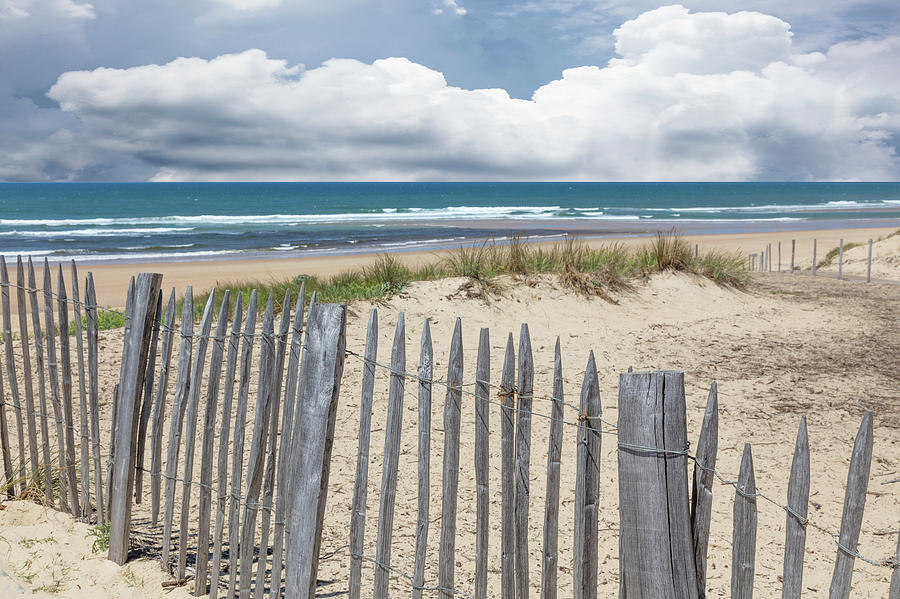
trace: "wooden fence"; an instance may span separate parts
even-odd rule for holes
[[[773,248],[773,244],[768,244],[758,253],[748,253],[748,270],[755,272],[782,272],[785,268],[790,274],[803,273],[802,261],[798,259],[796,248],[796,239],[791,239],[790,261],[782,263],[782,244],[779,240]],[[867,242],[867,256],[865,282],[872,283],[873,239],[869,238]],[[840,238],[838,246],[837,261],[838,270],[836,278],[844,281],[844,240]],[[817,240],[813,238],[812,254],[808,269],[812,276],[817,276],[819,265],[817,254]]]
[[[406,366],[406,320],[399,316],[388,365],[378,361],[378,315],[373,309],[362,354],[346,348],[346,306],[296,298],[285,295],[276,327],[275,297],[267,298],[260,325],[255,291],[244,310],[242,297],[225,292],[215,318],[215,294],[211,294],[196,328],[190,287],[177,316],[174,288],[164,306],[160,275],[140,274],[129,287],[116,390],[100,390],[96,298],[90,273],[80,300],[76,266],[71,267],[71,299],[60,268],[55,291],[45,262],[43,290],[37,289],[32,265],[18,260],[16,284],[8,282],[6,264],[0,260],[5,364],[9,393],[0,388],[0,435],[8,494],[41,499],[77,517],[110,525],[109,559],[122,565],[132,554],[156,554],[178,584],[191,584],[195,595],[304,598],[316,596],[338,402],[345,360],[359,360],[362,366],[357,459],[344,548],[351,558],[344,583],[351,599],[369,588],[376,599],[396,593],[399,580],[416,599],[424,595],[486,597],[489,593],[489,545],[500,544],[499,580],[502,598],[525,599],[539,577],[541,598],[557,598],[562,544],[571,547],[572,595],[580,599],[598,596],[601,443],[614,442],[618,456],[620,597],[705,597],[714,478],[734,488],[731,597],[753,596],[758,502],[784,510],[786,519],[783,597],[801,597],[806,532],[810,526],[834,537],[836,552],[830,597],[848,597],[856,558],[895,570],[887,597],[900,598],[900,569],[896,557],[874,561],[857,553],[872,455],[872,414],[866,411],[853,448],[840,531],[835,534],[807,520],[810,473],[805,419],[800,423],[785,503],[757,492],[750,444],[746,444],[737,481],[717,472],[718,404],[716,384],[711,386],[696,451],[689,451],[683,373],[675,371],[621,374],[616,424],[602,417],[596,364],[589,354],[577,403],[565,401],[559,341],[555,353],[552,396],[535,395],[530,330],[523,324],[517,343],[507,337],[500,383],[491,383],[490,331],[480,330],[475,371],[464,367],[462,322],[455,321],[445,379],[436,373],[430,328],[425,322],[416,368]],[[392,563],[403,420],[407,396],[413,397],[417,422],[417,508],[415,529],[399,532],[416,537],[412,571],[405,572]],[[374,381],[379,373],[390,377],[378,502],[374,556],[364,552],[370,463]],[[474,509],[474,584],[457,583],[458,516]],[[474,498],[459,491],[462,410],[474,410]],[[500,438],[500,538],[491,537],[490,478],[492,436]],[[559,486],[564,427],[576,428],[576,476],[573,497]],[[532,449],[537,442],[548,447],[543,507],[531,498]],[[542,520],[540,572],[529,571],[529,522],[539,509]],[[101,393],[112,402],[112,423],[106,448],[100,436]],[[441,470],[440,515],[431,513],[432,470]],[[444,394],[442,424],[431,423],[433,391]],[[132,513],[139,514],[139,532],[153,531],[151,546],[137,546]],[[18,461],[13,461],[7,407],[17,428]],[[19,325],[16,344],[9,312],[14,289]],[[532,437],[532,418],[546,420],[546,438]],[[574,519],[571,539],[560,535],[560,519]],[[75,371],[69,329],[70,309],[74,317]],[[437,578],[425,581],[426,565],[437,562]],[[443,448],[432,449],[432,432],[441,431]],[[550,413],[532,408],[534,401],[550,401]],[[39,383],[36,408],[32,375]]]

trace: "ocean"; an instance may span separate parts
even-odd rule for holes
[[[515,234],[531,239],[553,239],[575,234],[584,237],[639,236],[674,227],[686,234],[877,226],[900,227],[900,183],[23,183],[0,183],[0,252],[6,256],[30,256],[36,259],[94,261],[197,260],[222,258],[310,256],[328,254],[441,249],[488,238],[502,241]]]

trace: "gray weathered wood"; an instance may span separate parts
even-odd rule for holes
[[[158,524],[160,501],[160,487],[162,452],[162,438],[165,415],[165,400],[170,372],[173,343],[175,308],[175,290],[173,286],[170,294],[165,313],[165,320],[162,325],[162,343],[160,355],[160,366],[151,419],[151,464],[150,468],[151,504],[151,522],[154,526]]]
[[[141,504],[143,493],[144,458],[147,436],[147,427],[150,421],[153,402],[156,363],[162,315],[162,290],[157,295],[148,361],[143,386],[143,400],[140,407],[139,422],[137,437],[137,447],[135,481],[135,503]]]
[[[100,442],[99,411],[99,337],[97,317],[97,305],[96,296],[92,273],[88,272],[86,280],[85,291],[85,311],[87,335],[89,389],[89,411],[91,442],[91,450],[94,469],[94,490],[98,522],[102,524],[107,521],[106,503],[104,499],[102,474],[103,470],[101,459]]]
[[[544,532],[541,583],[541,599],[557,599],[558,559],[559,496],[562,443],[563,406],[564,396],[560,341],[557,337],[554,353],[553,398],[551,410],[551,418],[549,427],[547,469],[545,501]]]
[[[699,595],[701,599],[706,597],[707,554],[712,511],[712,490],[717,456],[718,438],[718,415],[717,384],[714,380],[710,387],[705,411],[697,446],[693,477],[691,513],[693,548]]]
[[[429,320],[426,319],[421,340],[419,365],[417,373],[418,381],[418,409],[417,413],[418,427],[418,472],[416,541],[413,570],[413,599],[421,599],[424,582],[424,574],[429,526],[430,496],[430,458],[431,436],[433,360],[433,347]]]
[[[8,497],[12,499],[16,496],[14,483],[16,475],[13,465],[9,437],[6,407],[7,403],[3,382],[3,368],[0,368],[0,448],[2,452],[4,468],[4,484]],[[0,304],[6,305],[8,294],[8,274],[5,261],[0,254],[0,267],[3,271],[0,275],[0,296],[5,300],[0,300]],[[4,342],[5,353],[5,365],[9,367],[11,355],[8,348]],[[11,335],[6,332],[8,327],[4,326],[2,332],[3,339],[11,341]]]
[[[20,493],[24,494],[27,486],[26,465],[27,459],[21,397],[19,390],[14,350],[10,311],[8,269],[4,257],[0,254],[0,301],[2,301],[3,331],[4,342],[6,353],[6,366],[8,385],[15,417],[19,455],[17,479],[19,479]],[[67,506],[63,502],[63,510],[68,511]],[[55,368],[55,359],[51,367]]]
[[[374,599],[386,599],[389,594],[388,589],[390,574],[392,533],[402,426],[403,401],[405,382],[406,359],[405,354],[405,316],[401,313],[396,327],[391,358],[391,371],[384,446],[382,476],[376,544],[376,558],[373,595]]]
[[[851,458],[845,495],[838,549],[829,594],[830,599],[848,599],[850,592],[855,556],[852,552],[856,552],[862,522],[872,458],[873,444],[873,416],[870,410],[866,409],[855,441]]]
[[[17,262],[16,292],[20,340],[20,350],[22,359],[25,408],[25,420],[27,427],[29,458],[30,459],[29,478],[37,477],[40,472],[39,445],[32,378],[32,371],[28,338],[28,316],[25,287],[25,276],[22,258],[18,255]],[[34,484],[39,487],[41,480],[33,480]]]
[[[753,583],[755,568],[757,521],[756,488],[752,457],[751,445],[745,444],[737,483],[733,509],[733,528],[731,594],[732,599],[751,599],[753,595]]]
[[[222,546],[225,536],[225,527],[228,490],[228,471],[227,467],[230,447],[230,437],[234,388],[238,352],[240,344],[241,328],[243,322],[242,293],[237,293],[228,350],[225,379],[221,409],[222,413],[217,461],[217,487],[218,491],[213,553],[210,583],[210,599],[217,599],[219,588],[218,583],[221,571]]]
[[[817,268],[816,258],[817,250],[817,243],[816,239],[813,239],[813,243],[812,264],[812,275],[815,276]]]
[[[791,243],[791,273],[794,274],[795,270],[795,260],[796,244],[796,240],[792,238]],[[815,248],[814,250],[814,265],[815,263]],[[813,274],[815,271],[815,265],[813,268]],[[815,240],[814,242],[814,249],[815,247]]]
[[[79,377],[79,415],[80,437],[80,469],[82,518],[88,519],[91,513],[90,490],[90,462],[89,449],[90,441],[87,404],[87,385],[85,365],[84,344],[84,337],[77,268],[74,259],[71,263],[72,297],[72,303],[75,326],[76,347]]]
[[[56,329],[54,313],[54,304],[51,277],[51,271],[47,260],[45,258],[43,273],[45,348],[47,354],[47,369],[51,392],[51,404],[53,408],[56,434],[58,455],[60,466],[64,463],[66,451],[65,446],[64,420],[60,388],[59,365],[57,361],[56,344]],[[63,511],[69,512],[68,487],[65,483],[65,476],[61,475],[59,487],[60,504]]]
[[[515,426],[516,410],[514,401],[515,387],[515,358],[513,337],[510,332],[507,341],[501,377],[501,386],[499,394],[501,403],[501,550],[501,599],[513,599],[515,595],[515,486]]]
[[[37,375],[40,416],[41,444],[44,476],[44,496],[50,506],[54,507],[53,474],[52,460],[50,452],[50,438],[47,407],[46,384],[45,378],[43,350],[43,335],[40,317],[40,310],[37,295],[36,280],[33,263],[29,256],[28,263],[28,292],[30,303],[35,351],[35,370]]]
[[[313,303],[309,311],[306,336],[306,350],[302,357],[300,386],[298,390],[297,406],[300,411],[295,414],[294,423],[304,423],[303,427],[296,427],[292,440],[289,479],[297,483],[291,489],[287,540],[285,596],[294,599],[308,599],[314,596],[317,577],[319,543],[328,487],[329,466],[334,430],[334,420],[342,375],[345,344],[346,305]],[[309,507],[317,503],[321,509],[314,511]]]
[[[438,582],[441,588],[440,595],[448,599],[454,595],[452,591],[455,585],[455,553],[459,466],[460,421],[461,417],[461,396],[463,372],[463,354],[461,320],[457,318],[451,343],[448,365],[447,388],[443,417],[444,433],[441,525],[439,551]]]
[[[273,541],[272,569],[270,591],[270,599],[280,599],[282,590],[285,514],[287,481],[286,481],[287,461],[289,457],[298,378],[304,319],[305,297],[305,280],[301,285],[295,307],[290,350],[283,402],[281,429],[278,454],[275,509]]]
[[[243,460],[250,377],[252,366],[252,355],[257,314],[257,294],[255,289],[251,291],[247,311],[247,318],[244,329],[244,337],[241,348],[241,353],[238,398],[235,415],[234,438],[232,453],[231,492],[229,507],[229,575],[227,598],[233,598],[237,587],[238,561],[240,554],[240,502],[243,477]]]
[[[137,405],[147,363],[153,314],[162,278],[159,273],[141,273],[136,282],[132,310],[129,314],[131,321],[131,328],[126,338],[119,380],[119,390],[117,420],[114,424],[116,447],[113,459],[113,484],[110,497],[110,535],[108,559],[122,566],[127,559],[130,537],[132,497],[136,448],[136,435],[139,413]],[[73,503],[78,500],[76,494],[73,498]],[[60,284],[60,296],[64,292]],[[70,414],[66,423],[71,421]]]
[[[240,599],[249,599],[251,594],[253,549],[259,505],[259,497],[263,482],[268,431],[271,412],[270,405],[273,400],[275,363],[274,322],[273,298],[270,291],[264,315],[260,347],[259,374],[253,431],[247,468],[247,481],[244,499],[244,511],[241,523],[239,589]],[[265,560],[265,556],[260,555],[259,559]]]
[[[596,365],[593,351],[590,351],[581,390],[576,472],[575,526],[574,537],[573,566],[574,581],[573,596],[578,599],[597,599],[598,556],[599,490],[599,466],[601,443],[601,409]]]
[[[58,274],[57,305],[58,309],[60,338],[60,364],[62,400],[65,422],[65,472],[68,483],[68,493],[73,515],[81,518],[81,510],[79,498],[78,480],[75,464],[75,441],[72,396],[72,379],[71,358],[69,338],[68,300],[62,268],[58,266]]]
[[[782,246],[781,241],[778,241],[778,272],[781,272],[782,264]]]
[[[482,328],[480,332],[476,367],[475,388],[475,467],[476,489],[476,541],[475,564],[475,599],[484,599],[487,595],[488,549],[489,543],[489,472],[490,450],[489,440],[490,360],[490,349],[489,328]]]
[[[872,254],[873,240],[869,238],[868,242],[868,246],[867,269],[867,273],[866,282],[869,283],[871,282],[871,274]]]
[[[843,261],[844,243],[843,239],[840,239],[839,246],[839,264],[838,279],[841,280],[843,279],[842,270],[843,272]]]
[[[672,370],[648,373],[624,373],[619,378],[618,453],[619,479],[620,547],[625,598],[632,599],[663,597],[695,598],[699,595],[694,563],[687,481],[687,438],[683,373]]]
[[[787,494],[787,505],[794,513],[788,512],[786,516],[786,534],[782,583],[782,599],[800,599],[802,592],[802,581],[806,539],[806,522],[810,484],[810,460],[806,418],[804,415],[801,420],[795,445]]]
[[[894,558],[895,562],[887,599],[900,599],[900,532],[898,532],[898,543]]]
[[[207,594],[209,531],[212,494],[213,450],[217,412],[221,409],[219,402],[219,388],[226,339],[230,301],[230,290],[225,290],[218,315],[213,341],[213,348],[210,362],[202,433],[199,496],[199,514],[195,584],[194,594],[198,596]],[[225,485],[219,480],[216,484]],[[214,568],[219,567],[214,562]]]
[[[515,552],[516,590],[517,599],[528,599],[530,590],[529,573],[528,531],[530,500],[530,463],[531,419],[534,371],[530,337],[527,324],[522,324],[519,343],[517,390],[516,460],[515,477],[516,482],[515,493],[515,512],[516,546]]]
[[[193,487],[193,469],[199,408],[199,401],[202,385],[211,328],[215,291],[211,290],[200,323],[200,330],[196,340],[185,412],[184,443],[184,471],[182,483],[182,501],[181,506],[178,551],[175,576],[177,581],[184,580],[187,554],[188,534],[191,516],[191,498]]]
[[[368,324],[362,369],[362,377],[356,472],[351,510],[349,550],[350,554],[349,599],[360,599],[361,572],[367,496],[372,407],[378,338],[378,324],[377,309],[372,308]]]
[[[282,304],[282,312],[275,353],[274,374],[274,384],[270,406],[268,448],[265,458],[265,469],[263,481],[263,502],[261,512],[261,537],[258,556],[256,585],[254,592],[255,597],[263,598],[266,573],[267,556],[269,551],[269,538],[275,488],[276,460],[280,455],[277,451],[280,409],[284,377],[284,365],[290,321],[290,291],[287,289]],[[273,578],[273,588],[276,583]],[[276,585],[280,586],[280,579]]]
[[[163,530],[161,560],[163,570],[170,571],[169,555],[171,550],[177,467],[187,397],[190,384],[190,368],[193,349],[193,302],[192,287],[188,286],[182,299],[179,358],[177,368],[177,375],[168,435],[168,442],[165,465]]]

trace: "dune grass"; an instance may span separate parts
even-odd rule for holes
[[[632,288],[637,281],[655,272],[672,271],[695,274],[725,286],[744,288],[751,282],[745,259],[740,254],[714,250],[694,256],[693,249],[675,230],[660,233],[641,247],[630,249],[618,243],[593,249],[574,237],[548,247],[526,244],[517,235],[504,245],[492,240],[451,250],[436,260],[412,269],[392,254],[380,254],[371,264],[342,272],[326,278],[303,275],[281,281],[243,281],[218,283],[215,304],[218,310],[224,289],[243,294],[246,306],[251,290],[257,289],[260,312],[264,309],[266,296],[272,292],[276,310],[280,312],[285,292],[290,290],[293,303],[301,286],[305,281],[307,302],[314,291],[319,302],[384,301],[403,291],[409,283],[451,277],[464,277],[478,283],[481,289],[489,292],[496,289],[496,278],[503,275],[519,278],[540,274],[556,275],[562,286],[582,295],[600,297],[611,301],[611,293]],[[207,291],[194,296],[194,316],[199,319],[209,295]]]
[[[830,266],[838,256],[840,252],[840,246],[833,248],[827,252],[823,259],[817,263],[816,267],[819,268]],[[873,240],[874,244],[894,237],[900,235],[900,229],[899,229],[891,233]],[[864,243],[850,242],[844,244],[844,250],[845,252],[856,247],[864,246]]]

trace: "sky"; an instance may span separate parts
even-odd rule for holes
[[[777,180],[900,181],[900,4],[895,0],[700,0],[679,5],[637,0],[329,0],[0,0],[0,181],[533,181],[740,181]]]

